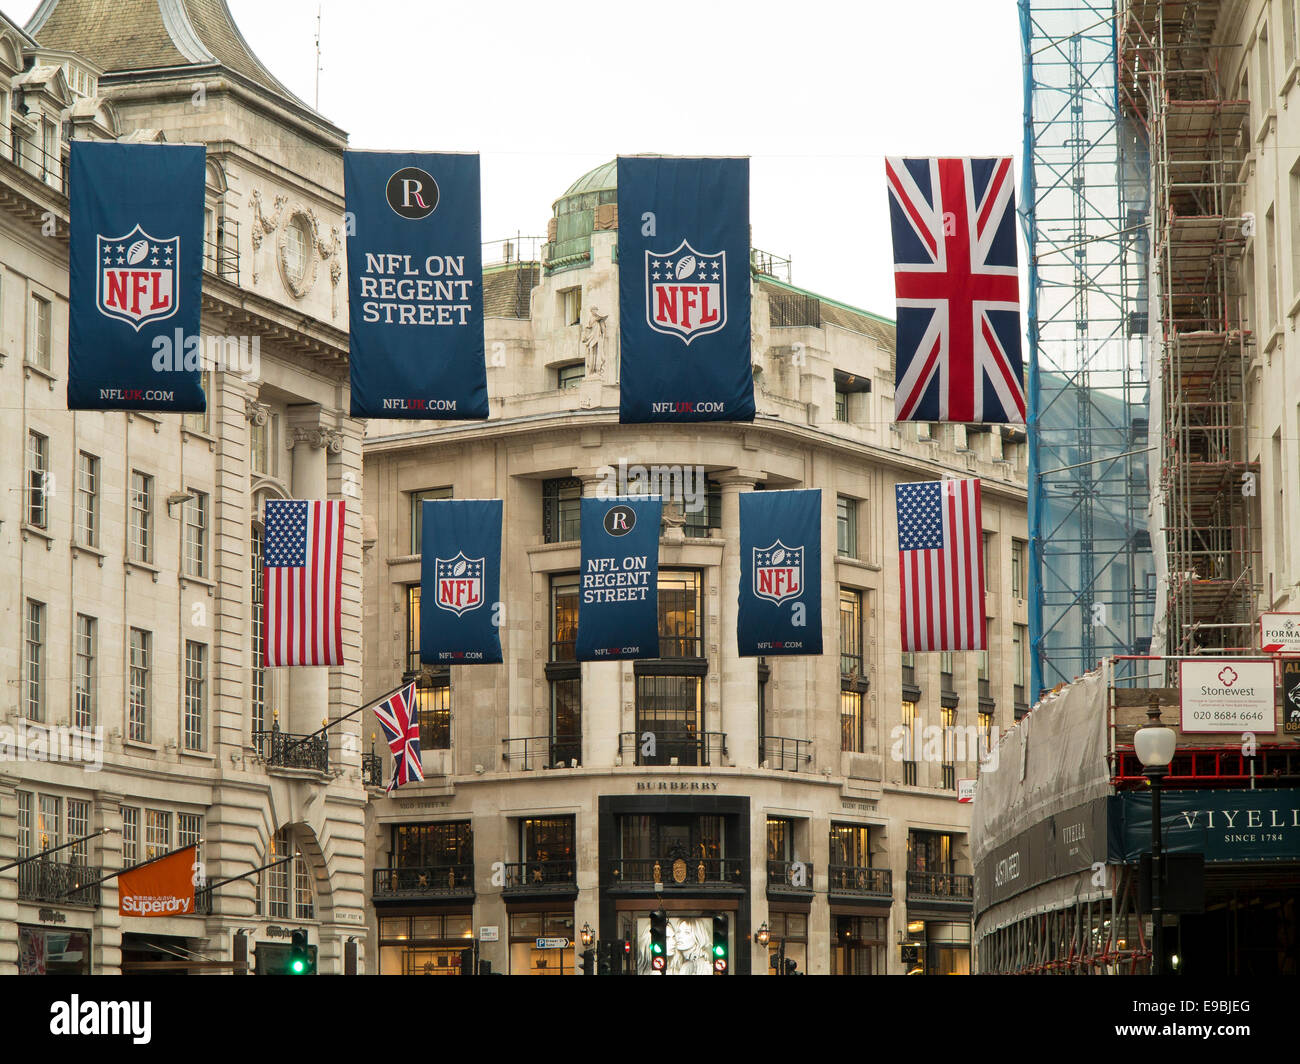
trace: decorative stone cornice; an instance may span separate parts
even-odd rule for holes
[[[286,437],[286,448],[291,450],[296,443],[303,442],[308,443],[313,449],[325,449],[331,454],[340,454],[342,449],[343,435],[340,431],[318,426],[316,427],[296,427]]]

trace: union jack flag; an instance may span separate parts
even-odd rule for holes
[[[1010,158],[911,158],[886,158],[897,295],[896,420],[1024,424],[1026,410],[1020,336],[1019,299],[1012,162]]]
[[[375,713],[383,730],[394,759],[394,769],[386,789],[389,794],[396,787],[412,781],[423,781],[424,777],[422,769],[418,717],[415,706],[415,684],[413,682],[394,692],[375,706]]]

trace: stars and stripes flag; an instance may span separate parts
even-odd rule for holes
[[[968,478],[929,482],[896,484],[899,547],[900,607],[903,652],[986,650],[980,480]]]
[[[897,296],[896,420],[1024,424],[1026,407],[1021,349],[1013,168],[1011,158],[891,158],[886,159]]]
[[[268,500],[265,507],[263,554],[264,664],[268,667],[297,666],[334,666],[343,664],[341,624],[341,591],[345,503],[296,500]]]
[[[389,794],[396,787],[412,781],[422,781],[424,777],[422,769],[418,717],[415,706],[415,684],[413,682],[395,691],[375,706],[375,713],[383,730],[394,759],[394,768],[386,789]]]

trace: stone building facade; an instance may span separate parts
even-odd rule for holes
[[[0,875],[0,971],[141,971],[140,964],[231,957],[236,929],[248,928],[258,967],[274,966],[284,925],[308,927],[322,973],[342,971],[348,941],[364,929],[364,804],[356,720],[331,730],[328,741],[288,746],[282,736],[308,734],[356,705],[360,692],[360,506],[348,513],[343,592],[343,632],[349,665],[335,669],[262,670],[254,654],[262,504],[277,497],[360,499],[361,430],[347,415],[347,334],[341,234],[343,133],[294,97],[251,55],[222,0],[46,0],[24,29],[0,24],[0,385],[9,414],[0,421],[7,491],[0,495],[0,615],[3,619],[0,722],[14,741],[0,765],[0,864],[108,828],[112,832]],[[72,136],[206,144],[207,172],[202,331],[228,357],[205,375],[206,415],[67,412],[68,236],[67,157]],[[202,872],[214,887],[197,917],[119,917],[115,879],[90,885],[124,866],[201,839]],[[63,736],[102,764],[33,759]],[[264,873],[238,878],[291,852],[301,855]]]
[[[364,449],[364,692],[369,700],[416,675],[426,780],[370,802],[366,830],[371,948],[383,973],[456,974],[467,947],[499,973],[573,974],[586,928],[594,942],[630,942],[624,965],[643,968],[649,913],[662,904],[671,919],[673,971],[694,971],[713,915],[726,915],[734,973],[770,973],[782,959],[809,973],[968,972],[970,901],[969,806],[958,802],[958,780],[975,777],[975,734],[1004,730],[1025,708],[1027,562],[1024,433],[893,424],[893,322],[796,288],[759,252],[753,270],[753,358],[759,414],[752,424],[619,425],[616,170],[612,162],[582,177],[558,200],[541,255],[489,265],[485,280],[491,420],[485,423],[369,422]],[[991,653],[901,656],[893,485],[951,475],[982,478]],[[580,497],[634,490],[640,472],[659,476],[666,507],[660,547],[661,659],[580,665],[573,660]],[[769,488],[822,489],[824,655],[806,658],[741,659],[734,643],[739,573],[738,500],[743,492]],[[420,667],[418,653],[420,500],[439,497],[504,499],[502,666]],[[676,739],[650,753],[641,740],[648,729]]]

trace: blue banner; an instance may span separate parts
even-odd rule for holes
[[[660,496],[624,496],[581,499],[581,556],[579,618],[576,646],[577,661],[595,661],[659,657],[658,588],[658,554],[662,505]]]
[[[500,568],[503,504],[501,500],[427,500],[422,502],[420,661],[442,665],[499,663],[503,660],[500,639]]]
[[[207,403],[201,385],[203,353],[200,327],[206,158],[203,146],[110,143],[75,140],[71,143],[70,173],[69,358],[67,409],[203,412]]]
[[[436,420],[487,419],[488,412],[483,312],[479,156],[469,154],[389,153],[348,151],[344,153],[345,203],[356,227],[347,240],[350,329],[351,408],[353,417]]]
[[[621,368],[620,421],[624,423],[718,421],[752,421],[755,413],[751,348],[751,302],[749,224],[749,161],[745,158],[688,158],[618,157],[618,189]]]
[[[740,544],[740,582],[737,633],[739,656],[816,655],[822,654],[821,583],[821,490],[749,491],[739,496]]]

